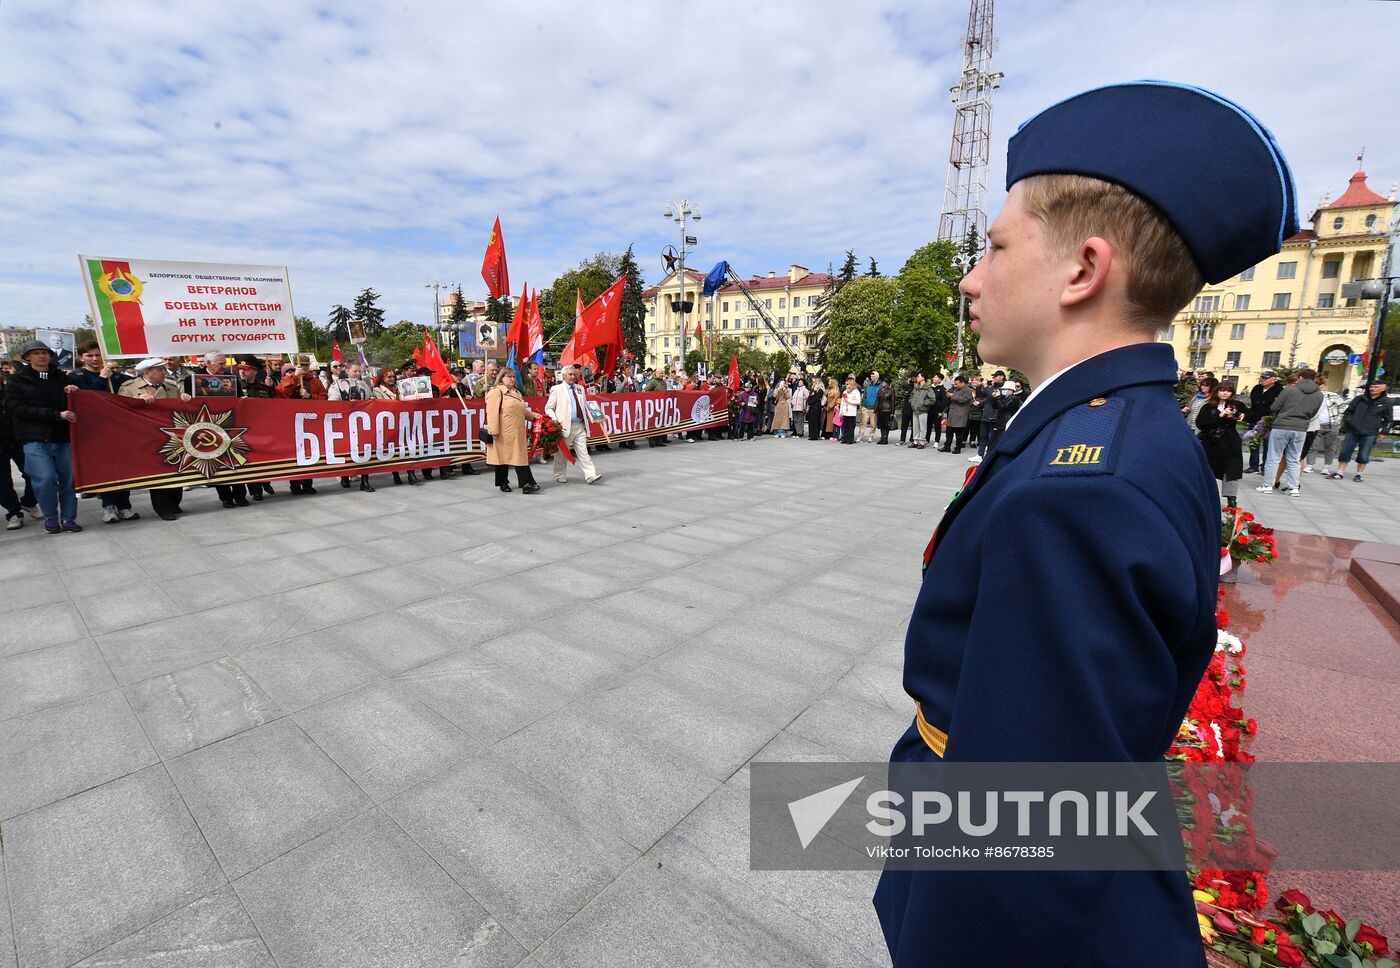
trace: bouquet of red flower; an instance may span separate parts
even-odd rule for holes
[[[541,446],[554,444],[563,452],[570,463],[574,463],[576,459],[564,440],[562,428],[558,421],[544,413],[534,423],[534,431],[529,455],[532,459],[534,454]]]
[[[1222,910],[1201,898],[1201,892],[1197,892],[1197,909],[1203,919],[1209,915],[1212,936],[1207,939],[1214,950],[1222,952],[1239,964],[1290,968],[1307,965],[1332,966],[1360,966],[1364,968],[1396,968],[1396,962],[1387,957],[1390,951],[1387,938],[1358,919],[1344,920],[1333,911],[1316,911],[1307,896],[1295,889],[1282,894],[1275,904],[1282,917],[1262,921],[1242,912]]]
[[[1226,508],[1222,510],[1221,532],[1223,555],[1226,549],[1235,562],[1270,562],[1278,557],[1276,549],[1273,529],[1264,527],[1256,522],[1252,513],[1236,508]]]

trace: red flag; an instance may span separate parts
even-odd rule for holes
[[[441,393],[446,394],[455,382],[438,348],[429,331],[425,330],[420,359],[423,366],[431,371],[431,379],[433,384]]]
[[[520,349],[522,345],[528,323],[528,301],[527,297],[528,289],[522,287],[522,293],[520,299],[515,308],[515,313],[505,339],[506,346],[517,346],[516,356],[517,360],[521,357]]]
[[[333,341],[331,353],[331,359],[336,362],[344,363],[345,359],[337,341],[333,337]]]
[[[740,371],[737,359],[737,354],[731,356],[728,379],[728,388],[731,393],[736,392],[740,389]]]
[[[510,292],[510,288],[504,243],[498,215],[495,222],[485,253],[482,269],[482,275],[493,298],[498,299]]]
[[[542,364],[544,360],[544,346],[542,321],[539,309],[537,292],[532,291],[530,311],[528,321],[525,357]]]
[[[595,300],[583,309],[576,331],[575,348],[578,353],[605,348],[605,352],[600,359],[600,371],[605,374],[612,374],[616,369],[624,342],[620,319],[621,303],[627,277],[624,275],[617,280]]]
[[[576,342],[580,334],[580,329],[583,313],[583,305],[581,299],[581,291],[576,287],[576,314],[573,332],[560,357],[560,367],[583,363],[584,361],[580,359],[576,347]]]
[[[698,343],[700,343],[703,347],[704,341],[703,328],[701,320],[697,314],[694,336]]]

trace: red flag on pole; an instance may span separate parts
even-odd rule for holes
[[[537,292],[532,291],[530,312],[528,320],[527,357],[534,362],[542,364],[544,360],[544,348],[542,320],[539,309]]]
[[[499,216],[497,216],[485,253],[482,269],[482,275],[493,298],[498,299],[510,292],[506,255],[501,228]]]
[[[583,305],[581,299],[581,291],[576,287],[576,313],[573,331],[570,338],[561,354],[560,361],[561,366],[569,366],[585,362],[579,358],[576,343],[579,336],[583,313]]]
[[[582,310],[579,324],[576,328],[575,351],[579,353],[605,348],[605,352],[600,359],[600,371],[610,375],[615,371],[623,348],[624,339],[620,319],[621,303],[627,277],[624,275],[617,280],[595,300]]]
[[[529,310],[528,305],[528,288],[522,286],[522,294],[516,306],[513,318],[505,339],[505,344],[509,346],[513,345],[517,347],[517,359],[521,357],[520,348],[523,344],[524,337],[528,321]]]
[[[345,359],[336,339],[333,339],[331,354],[331,359],[336,362],[344,363]]]
[[[702,321],[699,319],[698,314],[694,331],[694,338],[703,346],[704,342],[704,338]]]
[[[737,359],[737,354],[731,356],[728,379],[728,388],[731,393],[736,392],[740,389],[740,371]]]
[[[450,371],[429,331],[425,330],[423,342],[420,353],[420,358],[423,366],[431,371],[431,380],[440,393],[446,394],[455,382]]]

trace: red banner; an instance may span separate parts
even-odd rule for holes
[[[464,406],[455,396],[421,401],[373,401],[361,403],[236,398],[142,401],[91,391],[78,391],[72,404],[78,419],[71,429],[75,483],[78,490],[96,494],[116,490],[315,477],[334,477],[485,461],[485,448],[478,435],[484,418],[484,401],[468,399]],[[683,391],[588,396],[602,420],[590,424],[590,441],[623,440],[726,424],[728,403],[722,389],[705,392]],[[546,398],[528,398],[531,409],[542,413]]]

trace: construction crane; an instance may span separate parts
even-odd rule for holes
[[[987,200],[993,94],[1004,75],[991,70],[993,47],[993,0],[971,0],[963,50],[963,69],[959,83],[949,89],[955,109],[945,192],[937,239],[962,245],[974,228],[979,248],[983,247],[987,226]]]
[[[771,315],[746,284],[733,270],[725,260],[714,268],[723,266],[722,275],[743,293],[751,307],[755,310],[769,330],[799,369],[805,372],[806,367],[805,356],[789,343],[784,333],[778,329]],[[713,277],[714,270],[710,273]]]

